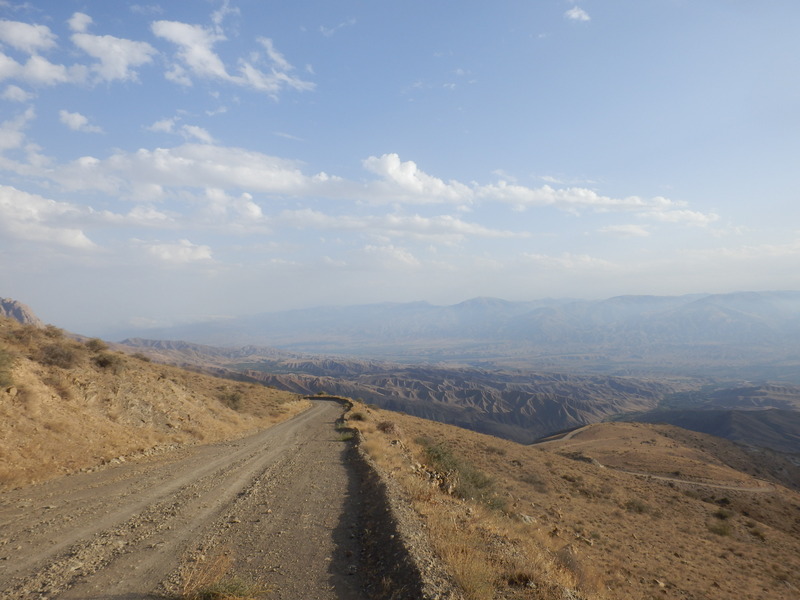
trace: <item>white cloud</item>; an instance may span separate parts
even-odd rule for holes
[[[64,226],[64,221],[85,217],[86,210],[67,203],[54,201],[7,186],[0,185],[0,229],[13,239],[65,246],[78,249],[93,249],[95,245],[80,228]]]
[[[166,118],[158,121],[147,127],[146,129],[153,132],[169,133],[173,133],[177,118],[172,118],[166,119]]]
[[[38,55],[33,55],[22,65],[4,54],[0,53],[0,80],[15,78],[36,85],[55,85],[65,83],[80,83],[85,81],[88,71],[83,65],[74,65],[70,67],[53,63]]]
[[[288,62],[282,54],[276,50],[271,39],[263,37],[259,37],[258,41],[265,49],[269,59],[277,69],[284,71],[292,70],[293,69],[292,65]]]
[[[155,21],[151,27],[154,34],[175,44],[179,47],[177,54],[178,62],[173,63],[166,75],[168,79],[183,85],[192,85],[192,75],[205,79],[218,80],[260,91],[276,97],[278,92],[287,87],[300,91],[314,90],[315,85],[291,74],[293,67],[277,49],[269,38],[262,37],[257,39],[265,51],[265,55],[254,51],[247,60],[240,58],[238,62],[238,75],[232,75],[214,49],[215,43],[227,40],[219,26],[213,30],[202,26],[173,21]],[[258,68],[259,63],[265,63],[267,71]]]
[[[102,133],[102,129],[100,127],[90,124],[87,117],[79,113],[74,113],[64,110],[59,110],[59,118],[61,122],[72,130],[91,133]]]
[[[105,81],[124,80],[137,80],[137,75],[135,68],[152,62],[153,56],[159,54],[150,44],[107,35],[99,36],[90,34],[85,32],[92,19],[81,13],[75,13],[70,21],[70,25],[76,33],[71,36],[73,43],[87,54],[99,61],[90,68],[100,79]]]
[[[718,220],[719,216],[713,213],[705,213],[684,209],[668,209],[664,210],[647,211],[640,214],[640,217],[666,223],[679,223],[696,226],[704,227]]]
[[[295,162],[238,148],[221,147],[209,144],[187,144],[173,148],[141,149],[134,153],[119,152],[104,160],[97,159],[73,161],[52,172],[52,178],[71,189],[94,189],[112,193],[123,193],[128,182],[134,182],[174,187],[239,189],[254,192],[281,193],[302,193],[310,190],[315,183],[315,178],[304,176]]]
[[[204,78],[216,78],[230,81],[230,77],[222,61],[212,48],[216,43],[225,39],[223,35],[199,25],[192,25],[180,22],[160,20],[152,23],[151,28],[154,34],[179,46],[178,57],[194,74]]]
[[[214,140],[210,133],[202,127],[191,125],[183,125],[181,128],[182,135],[188,140],[196,140],[208,144],[212,144]]]
[[[423,202],[470,202],[474,196],[473,192],[467,185],[454,181],[447,183],[420,170],[413,161],[402,162],[397,154],[392,153],[376,157],[372,156],[363,161],[363,166],[368,170],[382,177],[385,182],[392,184],[392,188],[403,194],[412,196]]]
[[[25,141],[25,135],[24,131],[27,126],[35,117],[35,112],[33,107],[29,107],[25,112],[0,124],[0,152],[12,149],[16,149],[22,147]]]
[[[32,99],[34,96],[30,93],[15,85],[10,85],[3,91],[2,98],[9,101],[20,102],[26,102]]]
[[[591,19],[587,12],[580,8],[575,6],[568,10],[564,14],[567,19],[584,22],[587,22]]]
[[[148,253],[162,261],[175,264],[186,264],[196,262],[203,262],[213,260],[211,248],[205,245],[197,245],[185,239],[182,239],[177,242],[167,243],[142,243]]]
[[[0,42],[31,55],[54,48],[56,45],[56,36],[47,26],[39,25],[33,25],[21,22],[5,20],[0,20]]]
[[[231,14],[239,15],[241,13],[238,7],[231,8],[229,0],[224,0],[220,8],[212,13],[211,17],[212,21],[217,29],[220,29],[225,18],[226,17]]]
[[[93,23],[93,19],[85,13],[75,12],[72,17],[68,21],[68,25],[73,32],[80,33],[88,31],[89,26]]]
[[[264,216],[261,207],[253,201],[252,195],[248,193],[244,193],[237,197],[230,196],[224,190],[217,188],[208,188],[205,192],[205,198],[208,202],[207,207],[207,212],[215,219],[226,217],[232,214],[246,223],[263,222]]]

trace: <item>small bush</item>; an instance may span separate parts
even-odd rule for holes
[[[120,356],[112,353],[102,352],[93,358],[94,364],[103,369],[108,370],[114,373],[118,373],[123,367],[123,361]]]
[[[639,514],[643,514],[647,513],[651,511],[651,507],[646,503],[638,499],[633,499],[626,502],[625,507],[629,512],[633,512]]]
[[[733,516],[734,512],[730,510],[722,508],[713,513],[715,517],[721,520],[727,520]]]
[[[457,457],[451,449],[442,444],[431,445],[429,440],[418,440],[425,448],[426,457],[439,471],[443,472],[446,478],[454,482],[453,492],[457,497],[467,500],[472,499],[482,502],[491,508],[500,509],[504,508],[504,502],[494,494],[494,480],[471,464]]]
[[[377,424],[376,428],[383,433],[388,434],[397,434],[399,430],[398,426],[394,422],[390,421],[382,421]]]
[[[44,334],[48,337],[54,339],[61,339],[65,337],[64,330],[53,325],[46,325],[44,329]]]
[[[145,362],[152,362],[152,359],[148,356],[142,353],[138,352],[134,354],[130,355],[138,360]]]
[[[95,352],[101,352],[107,350],[108,348],[107,344],[103,341],[98,338],[93,338],[86,341],[85,345],[90,351]]]
[[[74,367],[77,363],[79,359],[79,354],[75,349],[64,343],[55,343],[41,347],[39,355],[39,362],[45,365],[58,367],[66,369]]]
[[[348,419],[355,421],[364,421],[367,419],[366,418],[364,414],[360,412],[354,412],[349,415]]]
[[[730,523],[726,521],[718,521],[707,524],[707,527],[710,532],[720,536],[730,536],[732,533],[732,527]]]
[[[242,392],[237,391],[233,391],[231,392],[227,392],[221,395],[219,399],[224,404],[230,408],[234,410],[240,410],[243,398]]]

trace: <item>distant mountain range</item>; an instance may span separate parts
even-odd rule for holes
[[[289,351],[419,363],[443,362],[481,367],[514,367],[623,374],[675,374],[800,382],[800,291],[778,291],[674,296],[622,296],[599,301],[569,300],[545,300],[514,302],[491,298],[478,298],[450,306],[436,306],[426,303],[393,303],[294,310],[165,329],[130,332],[141,337],[184,340],[220,346],[260,345]]]

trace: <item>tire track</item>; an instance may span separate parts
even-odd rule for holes
[[[341,407],[331,402],[315,402],[313,408],[290,420],[236,442],[187,449],[175,457],[165,457],[147,464],[125,465],[0,495],[0,596],[9,600],[35,598],[89,599],[94,598],[148,598],[178,570],[185,555],[204,537],[225,534],[232,520],[229,515],[264,491],[283,491],[283,512],[294,508],[291,500],[307,492],[298,482],[307,488],[324,482],[327,487],[316,496],[338,511],[342,509],[345,500],[336,497],[335,481],[341,474],[301,478],[321,467],[344,469],[339,456],[321,466],[319,447],[303,450],[316,439],[317,445],[336,443],[333,422],[341,413]],[[325,580],[331,561],[330,556],[320,558]],[[327,521],[337,522],[342,515],[332,512]],[[266,542],[262,539],[252,539],[254,549]],[[333,553],[335,544],[331,540],[324,552]],[[304,515],[324,510],[311,506]],[[296,474],[294,478],[284,477],[289,472]]]

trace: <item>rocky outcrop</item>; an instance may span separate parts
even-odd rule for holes
[[[41,328],[46,326],[27,305],[12,299],[6,298],[0,298],[0,317],[4,317],[13,319],[23,324],[30,325]]]

